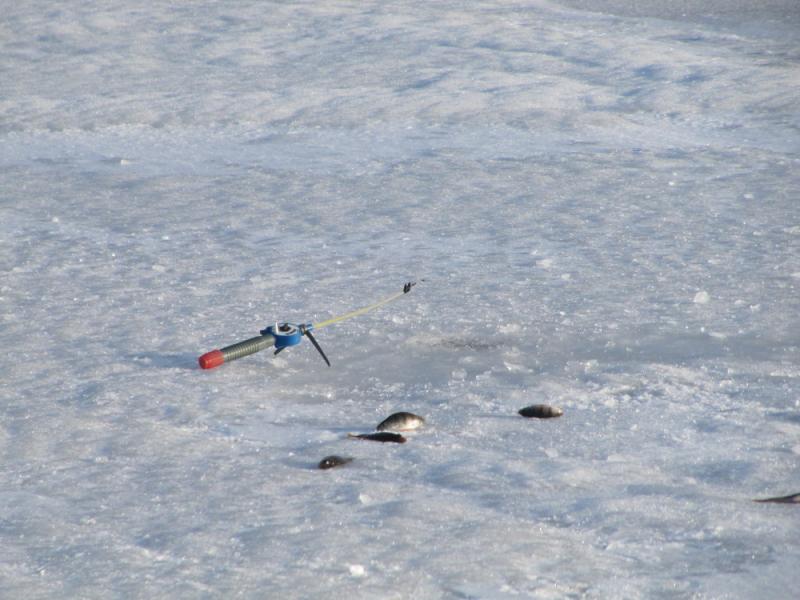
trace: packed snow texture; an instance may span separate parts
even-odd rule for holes
[[[800,513],[795,505],[756,504],[752,499],[800,492],[800,10],[796,2],[479,1],[475,2],[133,2],[4,2],[0,14],[0,566],[0,598],[789,598],[800,588]],[[306,343],[274,356],[268,351],[204,372],[195,363],[201,353],[248,338],[275,321],[318,322],[393,294],[408,280],[420,281],[411,293],[384,308],[316,332],[332,368]],[[401,446],[349,439],[399,410],[427,419]],[[562,407],[558,419],[523,419],[516,410],[534,403]],[[329,454],[355,457],[353,463],[323,471],[316,464]]]

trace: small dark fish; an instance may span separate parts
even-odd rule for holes
[[[524,407],[517,412],[524,417],[531,418],[553,418],[563,416],[563,410],[557,407],[541,404]]]
[[[331,455],[322,459],[318,465],[318,469],[328,469],[347,464],[353,461],[353,458],[349,457],[344,457],[336,455]]]
[[[398,431],[408,431],[416,429],[425,423],[424,418],[409,412],[398,412],[391,415],[381,422],[377,427],[377,431],[383,431],[387,430]]]
[[[399,434],[387,432],[377,432],[379,433],[361,434],[348,433],[348,437],[353,438],[383,442],[406,443],[406,438]]]
[[[768,498],[764,499],[757,499],[753,501],[763,503],[788,503],[786,504],[800,503],[800,493],[789,495],[788,496]]]

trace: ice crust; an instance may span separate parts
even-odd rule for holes
[[[0,13],[0,427],[0,598],[788,598],[800,587],[797,506],[754,504],[751,499],[800,492],[800,103],[797,3],[693,2],[306,2],[142,3],[97,1],[6,3]],[[317,332],[333,366],[329,370],[310,345],[256,355],[204,373],[196,365],[200,353],[251,337],[276,320],[318,322],[390,295],[411,279],[420,283],[410,294],[383,309]],[[397,411],[414,412],[427,420],[403,445],[347,440]],[[546,421],[522,419],[516,410],[536,402],[563,407],[564,416]],[[318,470],[319,459],[335,453],[356,458],[342,469]]]

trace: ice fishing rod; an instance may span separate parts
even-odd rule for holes
[[[409,282],[404,285],[402,290],[382,300],[370,305],[316,324],[304,323],[277,322],[260,331],[260,335],[220,349],[216,349],[206,353],[199,357],[198,361],[201,369],[211,369],[226,363],[258,352],[274,345],[276,355],[286,348],[300,343],[303,336],[307,337],[326,363],[330,368],[330,362],[311,331],[319,329],[363,314],[378,308],[408,293],[417,282]]]

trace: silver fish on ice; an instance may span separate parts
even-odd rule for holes
[[[560,408],[543,404],[537,404],[522,408],[518,411],[521,416],[528,418],[555,418],[563,415],[563,410]]]
[[[421,427],[425,422],[424,418],[409,412],[397,412],[384,419],[376,428],[377,431],[410,431]]]
[[[372,433],[358,434],[348,433],[348,438],[357,439],[376,441],[386,443],[384,442],[405,443],[408,439],[398,433],[384,432]]]
[[[762,499],[757,499],[753,501],[763,503],[779,503],[796,504],[800,504],[800,493],[792,494],[792,495],[777,497]]]
[[[347,464],[353,461],[353,458],[349,457],[344,457],[336,455],[330,455],[322,459],[318,465],[318,469],[329,469]]]

